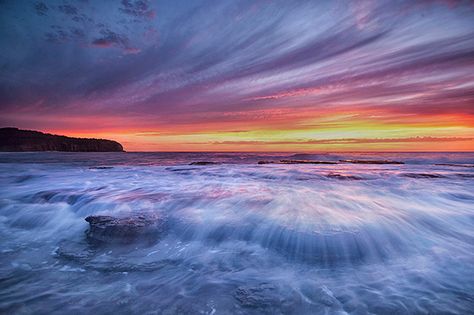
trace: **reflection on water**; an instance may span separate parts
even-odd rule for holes
[[[295,154],[128,153],[124,154],[0,153],[0,311],[7,313],[81,313],[244,314],[305,314],[392,314],[466,314],[474,310],[474,179],[474,154]],[[166,232],[151,242],[143,240],[127,243],[95,243],[86,237],[87,223],[83,218],[97,214],[131,218],[138,213],[158,217],[166,222]],[[406,164],[257,164],[258,160],[277,161],[283,159],[299,159],[325,161],[364,159],[402,161]],[[189,165],[192,161],[212,161],[220,164]]]

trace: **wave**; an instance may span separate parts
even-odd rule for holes
[[[191,154],[174,156],[179,162],[170,163],[174,154],[164,154],[157,160],[153,154],[135,155],[108,155],[100,159],[95,155],[0,155],[0,303],[0,311],[11,313],[21,312],[23,307],[45,313],[75,312],[73,300],[86,312],[127,312],[278,313],[310,314],[325,313],[469,313],[473,306],[474,283],[467,281],[473,275],[474,229],[473,199],[474,168],[453,166],[472,163],[472,154],[448,155],[447,159],[439,155],[372,155],[340,154],[336,155],[244,154],[237,159],[235,154]],[[138,238],[125,242],[109,242],[109,237],[124,237],[120,232],[109,234],[98,243],[87,233],[91,226],[84,218],[97,215],[111,216],[113,224],[127,224],[138,216],[163,220],[163,231],[146,240]],[[354,159],[401,160],[406,164],[256,164],[260,160],[273,159],[350,160]],[[220,164],[188,165],[193,162],[209,160]],[[449,165],[434,165],[442,160],[450,160]]]

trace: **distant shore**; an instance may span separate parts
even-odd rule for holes
[[[76,138],[59,135],[55,135],[31,130],[24,130],[8,127],[10,128],[0,128],[0,152],[31,152],[48,151],[71,152],[124,152],[123,146],[116,141],[104,139],[82,138]]]

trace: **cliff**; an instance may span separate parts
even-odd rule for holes
[[[83,152],[120,152],[124,151],[122,145],[115,141],[102,139],[76,138],[49,134],[36,131],[26,130],[22,130],[15,128],[0,128],[0,151],[7,152],[45,151]]]

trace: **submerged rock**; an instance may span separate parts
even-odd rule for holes
[[[198,165],[202,166],[207,165],[212,165],[219,164],[218,162],[206,161],[195,161],[197,162],[192,162],[188,165]]]
[[[328,161],[324,161],[306,160],[280,160],[280,162],[278,163],[285,164],[339,164],[336,162]]]
[[[151,272],[162,269],[168,266],[177,266],[183,262],[179,259],[162,259],[154,261],[135,261],[127,259],[127,255],[129,252],[129,248],[120,248],[124,250],[114,250],[113,253],[109,249],[102,246],[96,246],[87,242],[63,242],[59,246],[53,253],[66,267],[71,266],[75,269],[92,270],[103,272]]]
[[[265,164],[274,164],[278,162],[272,161],[262,160],[257,162],[259,163],[258,164],[262,165]]]
[[[362,164],[405,164],[405,163],[400,161],[384,160],[341,160],[339,161],[343,163]]]
[[[463,173],[459,173],[455,175],[458,177],[465,178],[474,178],[474,174],[467,174]]]
[[[425,179],[432,178],[445,178],[445,176],[443,175],[438,174],[434,173],[404,173],[406,174],[402,174],[402,176],[410,178],[422,178],[420,179],[427,178]]]
[[[462,164],[446,163],[438,163],[433,165],[440,166],[444,166],[459,167],[470,168],[474,168],[474,164]]]
[[[165,223],[163,218],[153,215],[139,215],[122,218],[118,218],[110,216],[100,215],[96,216],[88,216],[85,220],[90,224],[89,229],[86,233],[89,240],[110,243],[130,243],[138,240],[155,241],[161,237],[165,232]]]
[[[234,296],[239,302],[243,307],[256,308],[266,308],[272,306],[277,306],[283,302],[282,296],[279,293],[277,289],[273,284],[263,283],[257,286],[242,286],[238,287],[234,294]]]
[[[332,308],[341,308],[340,302],[336,298],[331,290],[325,286],[318,287],[315,283],[311,283],[310,281],[306,281],[301,284],[300,288],[300,292],[302,293],[304,297],[308,299],[313,303],[319,304],[319,305]]]
[[[350,175],[345,175],[337,173],[329,173],[326,177],[334,179],[345,180],[363,180],[364,178],[358,176]]]
[[[328,161],[305,160],[285,160],[275,161],[261,160],[263,161],[259,161],[258,164],[332,164],[338,164],[338,162]]]

